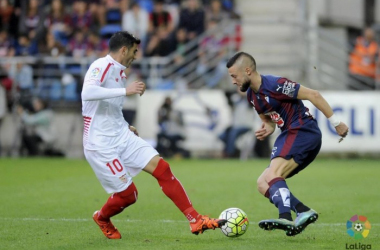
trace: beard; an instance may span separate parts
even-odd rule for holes
[[[240,91],[245,92],[247,91],[250,86],[251,82],[251,80],[247,78],[240,88]]]

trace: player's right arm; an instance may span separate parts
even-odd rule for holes
[[[105,88],[104,85],[108,78],[112,69],[110,64],[105,65],[98,61],[95,61],[91,66],[86,74],[82,91],[82,101],[93,101],[106,99],[123,96],[127,96],[135,94],[143,94],[145,90],[145,85],[143,82],[135,81],[125,88]]]
[[[276,125],[269,117],[263,114],[259,114],[260,118],[261,118],[262,122],[261,128],[256,131],[255,134],[256,138],[259,140],[264,140],[266,137],[270,135],[275,131]]]

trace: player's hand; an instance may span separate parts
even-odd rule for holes
[[[137,136],[139,136],[137,129],[133,126],[129,125],[129,129]]]
[[[139,94],[140,96],[144,94],[146,87],[145,83],[144,83],[140,81],[135,81],[130,84],[130,85],[126,87],[126,96],[134,95],[135,94]]]
[[[255,135],[257,139],[261,141],[265,139],[265,138],[273,133],[275,129],[275,124],[273,124],[273,125],[266,122],[263,122],[261,128],[255,132]]]
[[[339,125],[335,127],[337,134],[343,138],[347,136],[349,129],[347,125],[345,123],[341,122],[340,123]]]

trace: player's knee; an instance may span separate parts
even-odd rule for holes
[[[268,187],[268,185],[264,178],[261,175],[257,180],[257,188],[260,193],[264,195]]]
[[[158,163],[157,166],[154,171],[152,175],[158,180],[164,180],[169,179],[173,176],[169,165],[166,161],[161,158]]]
[[[114,196],[116,196],[124,201],[129,205],[134,203],[137,201],[138,195],[138,191],[136,187],[133,182],[132,182],[130,186],[128,188],[121,192],[114,194]]]

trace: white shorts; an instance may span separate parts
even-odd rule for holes
[[[126,189],[132,182],[132,177],[133,177],[140,173],[154,156],[158,155],[158,153],[152,146],[142,139],[130,132],[127,141],[114,148],[97,150],[90,150],[84,149],[84,155],[107,193],[111,193],[120,192]]]

